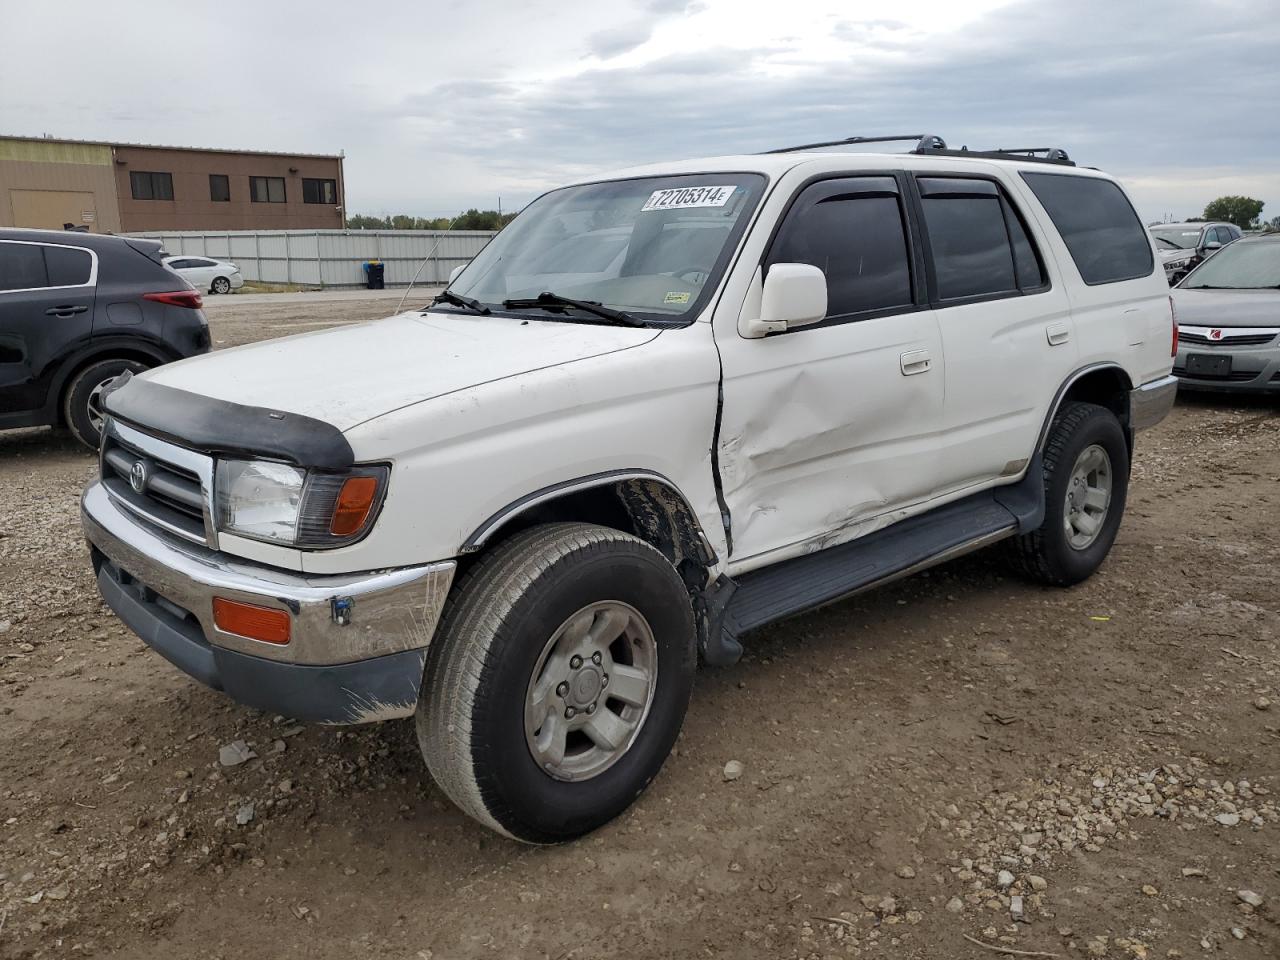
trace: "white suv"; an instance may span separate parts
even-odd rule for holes
[[[244,703],[301,719],[351,724],[413,715],[432,775],[459,806],[487,826],[525,842],[556,842],[586,833],[624,810],[656,774],[680,731],[698,662],[733,663],[749,630],[1004,539],[1023,573],[1046,584],[1073,585],[1102,564],[1121,522],[1135,432],[1163,418],[1175,398],[1170,358],[1176,334],[1165,277],[1149,236],[1117,182],[1064,157],[954,151],[930,137],[907,155],[797,150],[648,166],[552,191],[534,201],[462,272],[433,307],[358,326],[222,351],[119,381],[108,395],[100,478],[84,492],[83,521],[105,601],[151,646],[192,676]]]

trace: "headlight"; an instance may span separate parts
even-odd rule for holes
[[[217,465],[215,484],[216,523],[219,530],[253,539],[296,547],[322,548],[342,546],[358,540],[371,527],[385,493],[388,470],[385,466],[362,467],[338,474],[310,472],[285,464],[265,461],[221,460]]]

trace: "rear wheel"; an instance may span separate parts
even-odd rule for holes
[[[123,359],[109,359],[92,363],[76,374],[66,388],[63,398],[63,419],[67,426],[78,440],[91,449],[98,449],[105,414],[102,405],[102,391],[117,377],[126,372],[137,373],[147,369],[147,365],[138,361]]]
[[[1013,540],[1011,553],[1016,566],[1028,578],[1051,585],[1068,586],[1086,579],[1103,563],[1116,537],[1126,503],[1130,456],[1122,427],[1113,412],[1098,405],[1070,401],[1054,418],[1043,454],[1043,476],[1046,509],[1044,522],[1038,530]]]
[[[663,554],[638,538],[612,529],[584,524],[552,524],[524,531],[496,549],[463,579],[429,654],[422,702],[417,717],[418,737],[426,762],[437,783],[464,812],[501,833],[531,843],[554,843],[583,835],[623,812],[658,772],[678,735],[689,700],[696,661],[694,620],[687,589]]]
[[[211,293],[222,295],[230,293],[231,288],[231,284],[228,278],[219,276],[214,279],[211,285]]]

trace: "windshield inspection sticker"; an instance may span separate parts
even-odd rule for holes
[[[735,186],[704,186],[658,190],[654,191],[642,207],[641,212],[707,207],[723,207],[733,194]]]
[[[687,304],[690,299],[690,292],[667,292],[664,298],[664,304]]]

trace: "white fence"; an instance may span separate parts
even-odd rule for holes
[[[494,234],[488,231],[313,230],[309,231],[212,231],[144,232],[131,235],[161,240],[170,254],[199,256],[234,261],[247,281],[329,287],[357,286],[366,282],[362,266],[367,261],[380,260],[385,266],[386,285],[408,284],[424,259],[428,260],[418,277],[419,284],[445,283],[451,270],[470,261]]]

